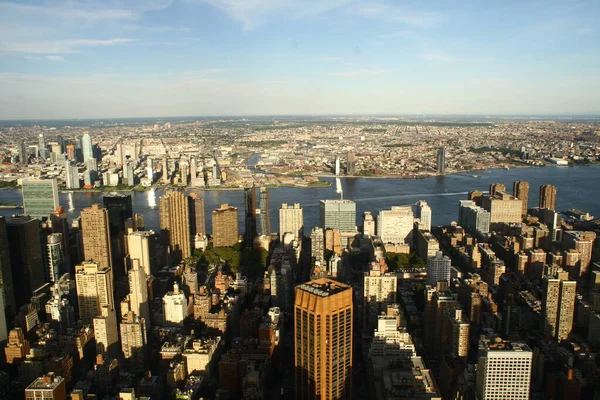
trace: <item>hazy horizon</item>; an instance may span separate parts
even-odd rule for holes
[[[0,120],[151,118],[188,116],[379,115],[484,115],[497,116],[600,115],[600,28],[596,25],[600,15],[600,3],[592,1],[571,2],[445,2],[326,0],[110,0],[106,1],[32,0],[24,2],[0,1],[0,85]]]

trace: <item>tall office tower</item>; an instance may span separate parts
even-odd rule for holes
[[[104,305],[100,307],[100,314],[93,318],[94,335],[96,344],[96,354],[101,354],[105,358],[112,359],[117,357],[119,348],[118,327],[115,309],[112,306]]]
[[[256,227],[256,201],[255,190],[254,186],[244,189],[245,220],[245,238],[247,246],[252,246],[253,241],[257,234]],[[214,231],[214,225],[213,228]]]
[[[124,357],[129,366],[128,370],[139,372],[145,372],[147,367],[146,361],[147,357],[147,333],[146,320],[137,316],[133,311],[129,311],[120,324],[121,349]]]
[[[419,229],[422,230],[431,231],[431,219],[432,215],[430,207],[425,200],[420,200],[413,206],[414,212],[413,210],[414,218],[419,219]]]
[[[528,400],[530,396],[530,385],[533,354],[530,348],[523,342],[513,342],[503,341],[499,338],[493,341],[483,339],[479,341],[478,361],[476,379],[476,387],[477,399],[484,400]]]
[[[219,209],[214,210],[212,213],[213,241],[213,247],[226,247],[235,245],[238,241],[239,232],[238,231],[238,209],[227,204],[222,204]]]
[[[115,153],[116,159],[118,165],[123,166],[125,163],[125,155],[123,147],[123,142],[121,138],[116,145]]]
[[[44,263],[43,259],[40,232],[40,221],[26,216],[13,216],[7,223],[7,234],[13,285],[17,309],[23,305],[29,302],[33,291],[41,287],[45,282]]]
[[[88,132],[85,132],[81,139],[81,144],[83,159],[83,163],[87,163],[89,159],[93,158],[93,150],[92,141],[90,136]]]
[[[411,206],[394,206],[389,210],[381,210],[378,215],[377,225],[378,235],[383,243],[410,243],[411,241],[414,224],[414,218],[412,208]]]
[[[110,268],[94,262],[84,262],[76,266],[75,271],[75,279],[79,310],[79,317],[86,323],[91,323],[93,318],[101,313],[102,307],[114,308],[113,289],[112,275]]]
[[[187,161],[182,159],[179,163],[179,168],[180,184],[185,185],[189,184],[188,183],[188,174],[189,170]]]
[[[522,202],[522,214],[525,218],[527,215],[528,205],[529,187],[529,183],[525,181],[515,181],[513,184],[513,196],[521,200]]]
[[[446,162],[445,157],[446,157],[445,153],[445,149],[441,147],[437,149],[437,163],[436,165],[438,174],[444,174],[445,172]]]
[[[324,230],[331,228],[337,228],[343,233],[356,232],[356,203],[350,200],[320,200],[320,227]]]
[[[490,212],[476,205],[475,201],[467,200],[459,200],[459,225],[468,230],[469,232],[474,233],[487,234],[490,230]]]
[[[542,304],[543,328],[543,334],[553,337],[559,341],[563,340],[568,338],[572,330],[576,296],[576,281],[568,281],[568,272],[560,271],[555,276],[544,276],[543,280],[544,296]]]
[[[336,156],[334,170],[335,175],[338,176],[339,176],[341,171],[340,164],[340,157],[338,156]]]
[[[130,310],[145,321],[147,321],[147,328],[150,329],[150,312],[148,294],[147,276],[143,268],[140,264],[138,259],[132,260],[132,268],[128,271],[129,289],[129,298]]]
[[[490,212],[490,229],[496,229],[505,223],[520,223],[522,219],[522,201],[514,197],[503,191],[496,190],[494,195],[484,197],[482,203],[483,208]]]
[[[295,310],[294,314],[295,344],[295,399],[352,399],[353,335],[353,296],[351,287],[333,280],[323,278],[308,282],[295,287]]]
[[[46,146],[44,136],[41,132],[38,137],[38,150],[39,156],[42,160],[46,160]]]
[[[24,214],[39,218],[43,217],[48,218],[53,211],[59,206],[58,190],[57,179],[23,179],[22,184],[22,191]]]
[[[206,236],[205,209],[204,198],[200,197],[195,193],[191,193],[188,197],[190,218],[190,232],[193,237],[197,235],[202,236]]]
[[[123,184],[130,186],[134,186],[135,185],[135,181],[134,166],[132,162],[128,162],[123,165],[122,171],[123,179]]]
[[[170,183],[170,177],[168,169],[168,160],[167,156],[163,156],[162,159],[162,182],[165,183]]]
[[[132,196],[128,195],[112,193],[113,194],[103,196],[103,203],[104,207],[107,211],[108,215],[111,245],[113,274],[118,278],[125,275],[125,271],[123,263],[124,256],[126,255],[125,247],[125,221],[133,216],[132,203]]]
[[[70,161],[65,161],[65,183],[67,189],[80,189],[80,181],[79,176],[78,167]]]
[[[325,239],[323,229],[319,227],[314,227],[311,233],[311,256],[313,263],[319,263],[320,265],[324,265],[325,245]]]
[[[138,260],[146,275],[155,275],[158,271],[156,256],[156,238],[153,231],[137,231],[127,235],[128,252],[129,259],[132,264],[134,260]]]
[[[66,384],[65,380],[62,376],[57,376],[52,372],[34,380],[25,390],[25,400],[67,400]]]
[[[7,233],[6,221],[5,217],[0,216],[0,296],[2,296],[6,317],[10,319],[15,315],[17,307],[16,307],[11,264],[11,258],[9,252],[9,245]]]
[[[589,231],[564,231],[562,237],[562,243],[566,249],[572,249],[578,251],[580,254],[580,258],[579,275],[584,275],[588,273],[592,257],[592,251],[596,238],[596,233]]]
[[[57,282],[62,275],[67,272],[67,267],[65,263],[65,251],[62,233],[54,233],[47,236],[46,253],[46,265],[48,281],[51,282]]]
[[[447,256],[444,255],[442,251],[438,251],[436,255],[432,257],[427,257],[427,284],[433,287],[436,286],[438,281],[444,281],[448,283],[450,282],[451,270],[451,259]]]
[[[259,200],[260,216],[260,221],[261,235],[270,236],[271,232],[270,227],[269,200],[269,192],[266,187],[261,187],[260,190]]]
[[[540,186],[539,191],[539,208],[546,208],[552,210],[556,210],[556,204],[557,190],[556,186],[547,184]]]
[[[21,165],[28,165],[29,159],[28,145],[22,140],[19,145],[19,161]]]
[[[60,334],[66,334],[68,329],[74,325],[76,321],[73,307],[71,306],[66,298],[62,298],[60,284],[56,284],[50,289],[52,294],[50,300],[45,304],[46,319],[50,324],[52,328]]]
[[[75,152],[75,146],[73,145],[67,145],[66,148],[67,160],[72,161],[74,161],[76,157]],[[58,156],[57,154],[56,156]]]
[[[196,157],[192,156],[190,160],[190,186],[195,187],[199,186],[198,185],[197,170],[197,164]]]
[[[59,145],[60,153],[63,153],[65,150],[65,143],[64,139],[61,135],[57,135],[56,140],[57,144]]]
[[[163,310],[165,322],[165,325],[170,326],[183,326],[184,320],[186,318],[188,306],[186,296],[179,288],[179,284],[175,283],[173,291],[167,293],[163,298]]]
[[[369,331],[369,332],[377,326],[377,318],[381,312],[386,310],[388,305],[396,303],[397,293],[397,284],[398,278],[395,273],[387,273],[387,267],[379,263],[373,262],[369,271],[364,273],[363,284],[363,327]]]
[[[499,183],[491,183],[489,187],[489,196],[492,196],[499,192],[506,192],[506,189],[505,184]]]
[[[371,212],[365,211],[363,214],[363,235],[368,236],[375,236],[376,234],[376,230],[375,221]]]
[[[7,311],[4,301],[4,296],[2,287],[0,285],[0,342],[5,343],[8,338]]]
[[[280,227],[279,231],[281,240],[286,233],[292,233],[296,241],[301,242],[303,235],[303,210],[300,204],[296,202],[293,206],[289,206],[287,203],[283,203],[279,211],[279,217]]]
[[[179,262],[191,256],[190,216],[187,196],[182,192],[176,191],[167,191],[159,200],[161,236],[164,246],[170,248],[170,261],[174,264]]]
[[[149,158],[147,158],[146,161],[146,178],[151,182],[149,183],[153,183],[154,179],[154,174],[153,159]]]
[[[356,171],[356,161],[357,159],[355,154],[352,150],[347,153],[346,174],[347,175],[354,175]]]
[[[80,214],[83,244],[84,259],[87,261],[93,261],[99,264],[100,266],[109,268],[112,277],[112,257],[111,238],[109,226],[109,221],[108,210],[102,207],[98,204],[93,204],[91,207],[83,209]]]

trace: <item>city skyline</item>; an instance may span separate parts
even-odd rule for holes
[[[0,84],[7,94],[0,104],[0,119],[103,118],[198,115],[375,114],[599,114],[598,81],[596,71],[600,60],[596,22],[600,9],[594,1],[574,4],[555,1],[546,3],[460,4],[338,0],[295,2],[290,0],[246,1],[168,1],[54,2],[0,2],[3,41],[0,47]]]

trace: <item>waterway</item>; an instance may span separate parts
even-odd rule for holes
[[[432,224],[437,225],[446,224],[457,219],[459,200],[466,199],[469,190],[487,191],[490,183],[504,183],[512,193],[512,184],[516,179],[530,182],[529,207],[535,206],[538,202],[538,187],[543,184],[552,184],[558,187],[557,206],[559,210],[578,208],[600,217],[600,166],[584,166],[580,167],[552,167],[522,168],[506,170],[500,169],[419,179],[391,179],[341,178],[343,197],[357,202],[357,225],[361,224],[363,211],[370,211],[375,215],[380,210],[396,205],[412,204],[419,200],[426,200],[432,209]],[[311,188],[279,187],[270,191],[270,215],[272,230],[278,232],[279,220],[279,208],[282,203],[300,203],[304,210],[305,234],[319,223],[319,200],[339,198],[334,181],[332,186]],[[211,231],[210,212],[224,202],[239,208],[239,227],[243,232],[243,192],[239,190],[197,190],[198,195],[205,198],[207,230]],[[134,212],[144,214],[147,229],[159,230],[158,198],[163,194],[161,189],[142,192],[131,191]],[[76,218],[82,209],[94,203],[102,203],[103,192],[66,192],[59,195],[60,203],[66,210],[70,219]],[[0,190],[0,203],[22,204],[20,189]],[[9,216],[21,210],[0,209],[0,215]]]

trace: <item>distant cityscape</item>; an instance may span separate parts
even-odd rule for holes
[[[207,210],[203,195],[184,191],[173,181],[159,199],[160,231],[147,230],[143,215],[134,210],[131,193],[104,194],[101,204],[90,204],[71,223],[59,200],[60,178],[52,177],[49,160],[38,177],[20,179],[23,214],[0,218],[1,313],[0,334],[4,357],[0,374],[0,398],[53,399],[251,399],[325,398],[334,399],[581,399],[600,397],[596,352],[600,349],[600,283],[599,220],[579,209],[556,210],[560,187],[547,184],[536,188],[525,181],[492,184],[487,191],[473,190],[458,203],[455,223],[432,227],[432,216],[436,211],[425,200],[357,214],[356,202],[343,197],[319,200],[319,226],[306,228],[302,203],[271,204],[269,186],[243,186],[243,209],[226,204]],[[437,147],[433,161],[442,174],[448,166],[446,147]],[[93,161],[97,153],[88,134],[84,134],[81,153]],[[279,208],[279,226],[271,225],[269,207]],[[539,193],[536,205],[529,201],[533,190]]]

